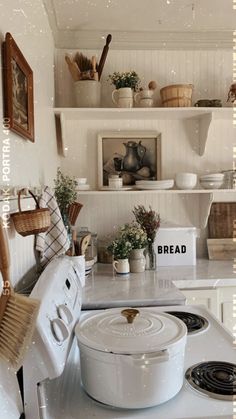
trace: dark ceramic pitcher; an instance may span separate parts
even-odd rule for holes
[[[128,141],[127,143],[123,143],[126,148],[126,154],[123,160],[123,170],[128,171],[135,172],[141,168],[142,166],[142,161],[144,156],[146,152],[146,147],[142,145],[141,141],[140,140],[138,144],[136,141]]]

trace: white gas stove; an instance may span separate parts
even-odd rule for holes
[[[120,418],[127,419],[133,418],[148,419],[191,419],[210,418],[233,419],[233,401],[221,399],[218,393],[214,399],[207,391],[203,393],[195,388],[200,372],[189,369],[199,363],[205,363],[212,368],[211,360],[235,364],[236,352],[233,343],[233,338],[211,314],[203,306],[175,306],[144,308],[158,313],[164,311],[182,317],[190,331],[188,335],[185,353],[184,370],[193,375],[192,384],[185,379],[182,388],[176,396],[167,402],[151,408],[143,409],[117,409],[94,400],[86,394],[81,384],[79,350],[73,332],[75,323],[87,313],[80,312],[81,304],[81,289],[76,273],[67,259],[66,264],[62,261],[56,262],[46,269],[33,290],[32,295],[42,300],[35,337],[24,366],[25,396],[25,405],[26,419],[116,419]],[[216,376],[225,383],[233,380],[232,374],[227,371],[228,364],[223,364],[223,370],[218,366],[212,365],[216,372]],[[204,377],[209,374],[201,373]]]

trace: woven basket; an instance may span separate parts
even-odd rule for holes
[[[192,97],[193,85],[189,84],[176,84],[178,85],[173,85],[167,86],[161,89],[160,92],[163,107],[190,107],[192,104]]]
[[[16,230],[19,234],[23,236],[34,235],[42,232],[46,232],[49,229],[51,222],[49,209],[45,208],[40,208],[37,200],[34,194],[30,190],[29,192],[35,201],[36,205],[36,209],[34,210],[21,211],[21,207],[20,203],[21,195],[24,190],[25,189],[21,189],[18,193],[18,204],[19,212],[11,214],[12,219]]]

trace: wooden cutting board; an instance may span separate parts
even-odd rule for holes
[[[217,203],[212,204],[208,221],[208,237],[212,239],[223,238],[231,238],[236,237],[236,202],[221,202]]]
[[[236,259],[236,243],[233,239],[228,238],[228,239],[207,239],[208,255],[210,260],[232,260]],[[233,264],[232,262],[232,266],[233,268]]]

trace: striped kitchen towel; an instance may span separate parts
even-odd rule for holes
[[[51,224],[49,230],[45,233],[41,233],[36,236],[35,248],[39,253],[39,260],[40,266],[44,268],[49,262],[53,258],[62,254],[65,254],[69,247],[69,241],[66,229],[64,225],[60,211],[55,197],[50,188],[46,186],[40,198],[39,203],[40,208],[48,208],[50,212]]]

